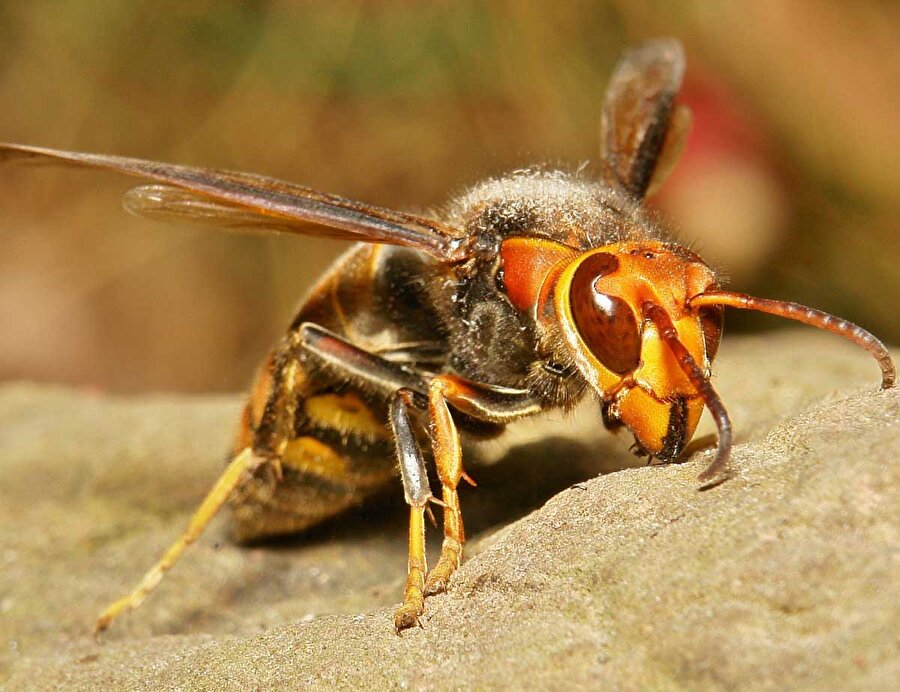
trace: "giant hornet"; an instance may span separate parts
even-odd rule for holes
[[[698,478],[707,486],[723,479],[733,439],[729,417],[709,378],[722,334],[724,307],[754,310],[785,317],[841,335],[869,351],[881,367],[883,389],[894,386],[895,369],[888,351],[873,335],[850,322],[799,304],[724,291],[713,271],[697,254],[668,238],[641,203],[671,168],[686,134],[687,110],[675,104],[686,60],[675,40],[653,40],[625,53],[612,75],[602,117],[602,175],[598,181],[567,172],[533,169],[482,182],[451,203],[440,220],[383,209],[258,175],[16,145],[0,145],[0,160],[40,160],[113,170],[153,182],[125,193],[126,209],[156,219],[324,236],[357,241],[321,278],[259,371],[242,416],[229,463],[183,533],[130,594],[108,606],[95,626],[101,632],[119,615],[138,607],[225,502],[231,503],[237,540],[246,541],[304,530],[363,501],[400,475],[410,513],[408,571],[403,599],[393,621],[398,632],[417,623],[427,595],[444,591],[461,560],[465,534],[457,489],[462,479],[475,485],[462,464],[461,437],[497,434],[511,421],[553,409],[569,409],[586,396],[597,399],[607,428],[627,427],[641,452],[666,463],[677,458],[691,439],[704,407],[712,414],[718,433],[715,458]],[[426,570],[424,516],[432,502],[443,509],[444,539],[436,566]],[[433,497],[421,447],[419,413],[423,413],[442,495]]]

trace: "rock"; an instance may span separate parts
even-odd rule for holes
[[[521,441],[490,467],[470,468],[480,487],[461,491],[470,536],[469,557],[445,595],[430,598],[422,628],[395,635],[391,616],[401,592],[405,568],[405,514],[398,491],[300,538],[245,549],[229,542],[225,517],[220,517],[139,610],[119,620],[98,644],[89,634],[94,618],[109,601],[131,587],[181,529],[220,469],[240,399],[158,396],[129,399],[19,383],[0,388],[0,684],[15,689],[181,688],[204,689],[329,687],[442,689],[479,687],[663,689],[681,688],[886,689],[900,680],[900,464],[900,395],[877,391],[878,369],[865,355],[833,337],[806,330],[725,339],[715,384],[732,415],[737,438],[731,480],[701,492],[695,479],[713,452],[701,444],[683,464],[633,467],[627,440],[602,433],[598,417],[580,416],[574,437],[560,438],[560,420],[551,421],[549,442],[536,443],[533,423],[520,430]],[[700,438],[713,429],[706,420]]]

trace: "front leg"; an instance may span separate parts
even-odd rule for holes
[[[429,386],[428,406],[435,463],[441,485],[441,498],[443,502],[444,538],[438,563],[429,574],[425,586],[425,593],[430,595],[444,591],[451,575],[459,566],[462,556],[462,547],[465,540],[464,528],[457,490],[460,480],[464,478],[471,484],[476,485],[463,469],[460,438],[447,403],[447,397],[454,392],[454,382],[446,377],[436,377]]]
[[[460,566],[465,538],[464,527],[457,490],[459,482],[464,479],[474,487],[475,483],[463,469],[460,437],[448,404],[473,417],[495,423],[508,423],[515,419],[540,411],[540,405],[527,391],[487,387],[450,374],[434,377],[428,386],[428,408],[435,464],[442,487],[444,538],[438,563],[428,575],[425,585],[426,596],[445,591],[452,573]]]

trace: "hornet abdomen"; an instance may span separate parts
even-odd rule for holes
[[[397,475],[394,447],[387,424],[387,393],[308,358],[301,358],[294,374],[291,409],[293,417],[286,446],[282,454],[280,478],[269,465],[262,467],[232,495],[233,532],[239,541],[251,541],[277,535],[300,532],[361,502],[380,490]],[[289,335],[310,322],[366,350],[418,370],[439,371],[445,362],[439,320],[427,298],[425,284],[431,272],[429,259],[413,250],[379,245],[355,245],[339,258],[303,302],[289,330]],[[273,352],[259,370],[246,405],[231,456],[252,445],[272,390]]]

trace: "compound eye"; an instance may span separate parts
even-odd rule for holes
[[[570,289],[571,309],[576,328],[593,355],[608,369],[618,374],[625,374],[636,369],[640,363],[641,339],[638,324],[633,312],[627,303],[620,298],[605,294],[597,290],[596,284],[599,279],[616,271],[620,265],[617,258],[609,253],[599,253],[584,260],[575,272]]]
[[[712,305],[702,307],[698,310],[704,340],[707,359],[711,362],[715,358],[723,332],[724,320],[724,308],[720,306]]]

